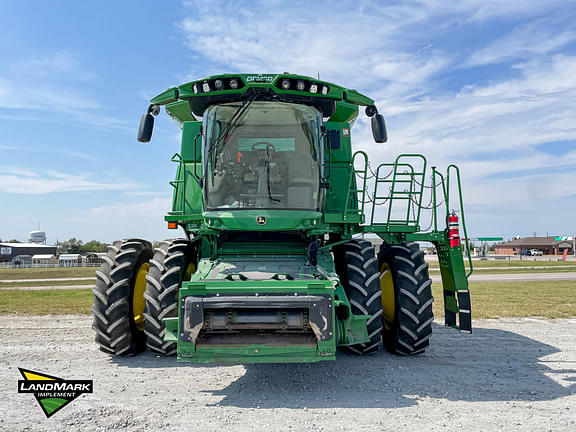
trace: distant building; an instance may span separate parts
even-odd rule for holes
[[[28,255],[31,257],[35,255],[56,255],[57,247],[55,246],[44,245],[33,243],[10,243],[2,242],[0,245],[0,262],[12,262],[13,258],[20,255]]]
[[[32,264],[57,264],[58,260],[56,256],[51,254],[37,254],[32,256]]]
[[[107,253],[102,253],[91,252],[83,254],[84,261],[87,263],[96,264],[101,264],[103,261],[102,257],[107,255]]]
[[[14,257],[13,257],[11,261],[11,264],[15,266],[28,266],[32,264],[32,257],[29,255],[18,255]]]
[[[76,266],[83,263],[83,258],[81,254],[61,254],[58,258],[58,262],[59,266],[67,267],[71,267]]]
[[[541,251],[546,255],[558,255],[563,254],[564,250],[568,248],[568,254],[571,255],[574,253],[572,240],[558,240],[554,237],[527,237],[525,238],[516,239],[495,246],[495,251],[496,255],[513,255],[518,254],[523,250],[536,249]]]

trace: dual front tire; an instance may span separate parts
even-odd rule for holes
[[[369,342],[350,346],[346,349],[357,354],[369,354],[377,351],[381,340],[387,350],[393,353],[403,355],[413,355],[422,353],[428,345],[432,332],[433,313],[432,308],[433,298],[427,264],[424,260],[424,255],[417,243],[404,242],[399,244],[390,245],[383,243],[377,256],[371,243],[365,240],[352,240],[339,248],[335,254],[337,271],[350,302],[352,314],[372,316],[367,320],[367,327]]]
[[[96,273],[97,279],[94,289],[93,318],[93,328],[96,334],[95,339],[102,351],[114,355],[133,355],[144,351],[147,347],[158,355],[173,355],[177,351],[174,343],[164,343],[163,339],[166,330],[162,318],[177,316],[178,290],[183,280],[190,277],[195,268],[195,255],[193,246],[189,241],[182,239],[164,241],[154,251],[150,242],[139,239],[125,239],[110,246],[101,266]]]

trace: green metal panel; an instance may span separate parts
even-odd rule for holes
[[[444,241],[435,242],[438,256],[442,279],[445,310],[445,321],[446,325],[463,330],[471,331],[471,316],[469,290],[463,259],[462,250],[460,246],[454,247],[450,247],[448,239],[448,231],[446,230]]]
[[[188,101],[179,101],[166,105],[166,110],[169,115],[176,121],[181,124],[187,121],[194,121],[195,119],[191,112],[190,105]]]
[[[324,213],[324,221],[331,224],[336,223],[358,224],[363,222],[363,215],[358,213],[357,193],[351,191],[357,190],[357,184],[352,162],[351,141],[350,125],[346,122],[336,122],[330,121],[325,123],[327,136],[330,134],[337,134],[338,143],[337,148],[331,148],[336,146],[330,143],[328,138],[325,143],[325,161],[326,167],[325,172],[330,186],[325,196]]]
[[[314,362],[335,359],[336,345],[336,332],[333,327],[331,340],[319,340],[316,346],[307,346],[255,344],[239,346],[201,346],[178,338],[178,361],[201,363],[207,362],[230,363],[310,362]],[[309,295],[328,295],[333,299],[332,281],[304,281],[300,280],[290,281],[252,281],[202,280],[183,283],[179,297],[179,318],[181,318],[183,299],[188,296],[201,296],[235,294],[260,294]],[[168,332],[173,338],[178,332],[178,322],[167,320]],[[332,307],[332,324],[337,321]]]
[[[339,148],[333,149],[328,148],[328,141],[325,142],[325,158],[326,162],[331,161],[335,163],[341,162],[350,163],[352,159],[350,126],[348,122],[337,122],[329,121],[324,123],[327,135],[332,131],[339,133],[340,143]]]
[[[187,162],[200,162],[202,153],[202,138],[201,134],[202,126],[202,121],[187,121],[182,124],[181,153],[182,159]]]
[[[338,101],[336,104],[336,110],[334,114],[330,117],[329,122],[334,123],[338,122],[349,123],[347,124],[354,122],[358,115],[359,110],[357,105],[348,102],[342,101]],[[326,124],[328,125],[328,121]]]
[[[330,188],[326,194],[325,203],[325,218],[334,217],[334,214],[337,214],[341,221],[345,208],[346,202],[348,195],[348,189],[351,169],[349,164],[333,164],[329,180],[330,184]]]
[[[236,210],[224,211],[220,210],[218,211],[208,211],[204,213],[204,218],[208,226],[213,229],[224,230],[263,231],[304,230],[316,228],[321,222],[322,217],[322,213],[314,211],[296,210]]]
[[[201,163],[189,162],[185,162],[178,153],[171,159],[178,164],[175,180],[169,183],[173,186],[173,202],[172,209],[165,218],[166,221],[172,221],[181,222],[202,220],[202,214],[204,210],[203,201],[203,195],[199,180],[202,170]]]
[[[362,94],[355,90],[346,90],[345,96],[345,100],[350,103],[352,103],[358,105],[369,106],[374,104],[374,101],[370,98]]]
[[[179,96],[177,88],[171,88],[158,95],[151,100],[151,104],[156,104],[163,105],[175,102],[177,101]]]

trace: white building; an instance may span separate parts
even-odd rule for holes
[[[81,254],[61,254],[58,258],[58,264],[61,266],[65,267],[69,267],[78,266],[78,265],[83,263],[83,258]]]

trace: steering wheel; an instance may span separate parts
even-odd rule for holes
[[[265,141],[261,141],[253,144],[251,148],[252,151],[257,150],[255,147],[259,145],[264,145],[265,147],[265,148],[261,150],[265,150],[268,151],[268,149],[272,149],[273,151],[277,151],[276,150],[273,144],[270,143]]]

